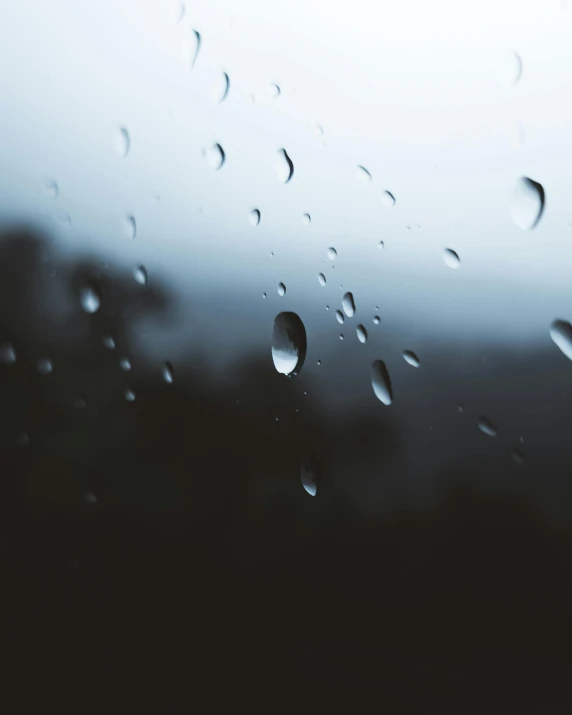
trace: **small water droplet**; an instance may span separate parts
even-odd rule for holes
[[[13,365],[16,361],[17,357],[16,352],[12,344],[7,343],[0,346],[0,362],[5,365]]]
[[[201,48],[202,40],[201,33],[193,29],[187,38],[181,43],[181,54],[183,61],[185,67],[192,70],[194,67],[198,57]]]
[[[340,334],[339,339],[343,341],[344,339],[344,334]]]
[[[317,365],[320,366],[321,366],[321,360],[317,360]]]
[[[173,4],[170,12],[172,19],[175,24],[179,24],[182,20],[185,14],[185,4],[179,0],[176,0]]]
[[[462,404],[458,404],[457,407],[457,411],[458,413],[462,413],[464,412],[464,408]]]
[[[311,222],[311,218],[310,214],[306,213],[307,214],[303,214],[302,219],[302,223],[305,225],[309,225]]]
[[[320,475],[319,466],[316,459],[311,458],[303,461],[301,465],[301,482],[304,489],[309,495],[313,497],[316,496],[321,479]]]
[[[99,291],[95,285],[88,285],[83,288],[80,295],[80,304],[83,311],[89,314],[95,314],[99,309],[101,304],[101,300]]]
[[[356,330],[357,336],[359,341],[364,344],[367,342],[368,336],[367,331],[364,326],[361,324],[357,326]]]
[[[136,397],[135,392],[131,389],[126,389],[123,394],[126,401],[130,402],[134,402]]]
[[[337,256],[337,252],[335,248],[334,247],[330,247],[327,252],[327,256],[331,261],[335,260]]]
[[[281,95],[281,90],[278,84],[274,83],[270,85],[270,93],[272,97],[277,98]]]
[[[396,202],[395,198],[392,193],[386,190],[382,194],[381,200],[382,206],[388,208],[392,208]]]
[[[523,453],[521,449],[517,447],[513,449],[512,454],[514,461],[518,464],[522,466],[524,465],[525,461],[524,453]]]
[[[516,225],[523,230],[531,230],[537,225],[543,213],[545,202],[545,194],[543,186],[539,183],[527,177],[521,177],[518,181],[514,191],[510,208],[511,217]]]
[[[117,128],[115,135],[114,142],[114,148],[117,154],[122,157],[126,157],[128,155],[130,148],[130,135],[126,127],[122,126]]]
[[[345,320],[344,314],[339,310],[336,310],[335,316],[336,316],[337,321],[341,324],[343,324]]]
[[[262,295],[262,296],[264,300],[267,296],[266,292],[265,291]]]
[[[115,343],[114,339],[110,336],[104,336],[103,339],[103,343],[106,348],[110,350],[114,350],[116,346]]]
[[[92,492],[88,492],[84,497],[84,499],[85,503],[91,506],[95,505],[97,503],[97,499],[96,495]]]
[[[132,367],[130,360],[128,358],[124,357],[119,360],[119,365],[121,369],[122,370],[128,372],[126,371],[131,371]]]
[[[277,289],[278,294],[281,298],[282,297],[285,295],[286,291],[286,287],[284,283],[279,283]]]
[[[373,390],[377,398],[385,405],[391,405],[393,397],[392,396],[392,387],[390,377],[384,362],[380,360],[377,360],[372,363],[371,370],[371,379]]]
[[[378,245],[378,249],[380,249],[380,250],[384,248],[384,241],[382,240],[380,241],[379,241]]]
[[[172,384],[174,380],[174,369],[172,364],[168,361],[164,364],[162,373],[164,381],[168,384]]]
[[[54,179],[48,178],[43,183],[43,194],[48,198],[52,199],[56,199],[59,195],[59,188],[58,184]]]
[[[572,326],[569,322],[557,319],[552,322],[549,333],[553,341],[568,359],[572,360]]]
[[[322,287],[326,285],[326,278],[324,274],[323,273],[319,273],[318,276],[319,283]]]
[[[370,182],[372,178],[372,176],[370,172],[363,166],[358,164],[357,169],[357,175],[360,180],[364,182]]]
[[[261,218],[261,213],[258,209],[254,209],[250,212],[249,219],[249,220],[252,226],[258,226],[260,222]]]
[[[373,319],[374,324],[377,325],[380,323],[380,317],[376,315],[375,315]]]
[[[137,231],[136,220],[133,215],[128,215],[125,219],[125,232],[130,239],[135,239]]]
[[[278,150],[278,159],[276,163],[276,173],[279,179],[283,183],[288,183],[292,178],[294,171],[294,167],[293,163],[285,149],[282,148]]]
[[[230,87],[230,80],[228,74],[223,71],[220,76],[214,84],[211,90],[210,96],[212,101],[216,103],[222,103],[226,98],[228,94]]]
[[[520,79],[522,75],[523,66],[521,57],[515,51],[510,51],[505,58],[501,72],[503,83],[508,87],[512,87],[516,85]]]
[[[221,145],[216,142],[205,154],[208,164],[215,170],[219,170],[223,165],[225,161],[226,157],[225,153]]]
[[[342,299],[342,306],[343,310],[347,317],[351,318],[355,313],[355,303],[353,295],[351,292],[346,292]]]
[[[485,417],[481,417],[478,421],[477,425],[480,431],[481,431],[488,436],[493,437],[497,437],[497,428]]]
[[[51,360],[47,358],[42,358],[38,360],[36,367],[39,373],[43,375],[47,375],[51,373],[53,369],[53,364]]]
[[[418,357],[414,352],[407,350],[403,352],[403,357],[406,362],[410,365],[416,368],[420,367],[420,361]]]
[[[451,249],[447,248],[443,250],[443,259],[447,267],[457,270],[460,266],[460,259],[457,253]]]
[[[307,344],[306,330],[302,321],[296,313],[290,312],[282,312],[277,315],[274,321],[272,340],[272,356],[275,368],[280,374],[289,375],[297,373],[301,370],[306,356]]]
[[[148,274],[146,269],[142,264],[134,269],[133,274],[135,281],[139,284],[143,286],[147,285],[148,281]]]

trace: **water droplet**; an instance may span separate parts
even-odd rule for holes
[[[309,495],[313,497],[316,496],[319,485],[321,480],[320,475],[319,466],[316,459],[311,458],[303,461],[301,467],[301,482],[304,489]]]
[[[391,405],[392,401],[392,390],[391,381],[386,367],[384,362],[380,360],[377,360],[372,363],[371,370],[371,380],[373,389],[376,396],[384,405]]]
[[[310,214],[306,213],[307,214],[303,214],[302,219],[302,223],[305,225],[309,225],[311,222],[311,218]]]
[[[171,9],[171,15],[174,23],[179,24],[182,20],[185,14],[186,7],[185,9],[185,3],[178,1],[174,3]]]
[[[43,186],[43,194],[48,198],[52,199],[56,199],[59,195],[59,187],[57,183],[54,179],[49,178],[44,181]]]
[[[512,455],[515,462],[520,465],[523,466],[525,462],[525,459],[524,454],[521,449],[520,450],[518,447],[513,449]]]
[[[527,177],[521,177],[518,181],[514,191],[510,210],[511,216],[515,224],[520,228],[524,230],[531,230],[537,225],[543,213],[545,202],[545,193],[541,184]]]
[[[101,304],[101,300],[99,290],[93,285],[89,285],[84,287],[80,295],[80,301],[81,307],[86,313],[93,314],[99,310]]]
[[[128,215],[125,220],[125,232],[130,239],[135,239],[137,231],[136,220],[133,215]]]
[[[264,291],[262,295],[262,296],[264,300],[267,296],[266,291],[265,293]]]
[[[126,401],[131,402],[135,401],[136,396],[135,395],[134,391],[131,389],[126,389],[123,394]]]
[[[96,495],[92,492],[87,492],[84,498],[85,503],[91,506],[95,505],[97,503],[97,499]]]
[[[226,157],[225,153],[221,145],[216,142],[206,153],[207,162],[213,169],[218,170],[222,167],[225,161]]]
[[[324,274],[323,273],[319,273],[318,276],[319,283],[322,287],[326,285],[326,278]]]
[[[329,312],[330,308],[329,305],[326,305],[326,310],[328,310]]]
[[[381,200],[382,206],[388,208],[392,208],[396,202],[395,198],[392,193],[386,190],[382,194]]]
[[[460,405],[457,405],[457,410],[459,413],[463,413],[464,412],[464,408],[462,404],[458,404]]]
[[[272,340],[272,356],[275,368],[279,373],[287,375],[297,373],[301,370],[306,356],[307,344],[306,332],[303,322],[295,312],[282,312],[277,315],[274,321]]]
[[[497,428],[485,417],[481,417],[478,421],[477,425],[479,429],[485,434],[491,437],[497,437]]]
[[[405,350],[403,353],[403,357],[406,362],[410,365],[416,368],[420,367],[420,361],[418,357],[414,352]]]
[[[119,365],[122,370],[128,372],[126,371],[131,371],[132,367],[131,363],[129,359],[124,357],[119,360]]]
[[[0,362],[5,365],[11,365],[15,363],[17,358],[15,349],[12,344],[7,343],[0,346]]]
[[[337,321],[341,324],[343,324],[345,320],[345,318],[343,314],[340,310],[336,310],[335,316],[336,316]]]
[[[357,326],[356,331],[358,339],[360,342],[365,344],[367,341],[368,336],[367,331],[364,326],[361,324]]]
[[[114,350],[116,346],[115,343],[114,339],[110,336],[104,336],[103,339],[103,343],[106,348],[112,350]]]
[[[174,369],[172,364],[168,361],[164,363],[162,374],[164,379],[168,384],[172,384],[174,380]]]
[[[380,323],[380,317],[376,315],[375,315],[373,319],[374,324],[377,325]]]
[[[378,249],[380,249],[380,250],[384,248],[384,241],[379,241],[378,245]]]
[[[130,136],[127,127],[118,127],[115,134],[114,143],[114,148],[117,154],[118,154],[122,157],[126,157],[130,149]]]
[[[355,303],[352,292],[346,292],[342,299],[342,307],[347,317],[351,318],[355,313]]]
[[[458,269],[460,266],[460,261],[459,257],[457,253],[451,249],[445,248],[443,254],[443,259],[446,265],[447,266],[452,269]]]
[[[522,69],[523,69],[521,57],[515,52],[511,51],[505,58],[501,72],[503,83],[508,87],[512,87],[516,85],[522,76]]]
[[[317,365],[320,366],[321,366],[321,360],[317,360]]]
[[[201,33],[193,29],[187,38],[182,42],[181,49],[181,54],[183,61],[185,67],[192,70],[197,60],[201,48],[202,40]]]
[[[280,96],[281,92],[280,86],[274,83],[270,85],[270,92],[272,97],[276,98]]]
[[[212,101],[218,103],[223,102],[226,98],[228,94],[230,87],[230,80],[228,74],[223,72],[214,84],[211,90],[210,96]]]
[[[292,178],[294,171],[294,165],[285,149],[281,148],[278,152],[278,159],[276,163],[276,173],[279,179],[283,183],[288,183]]]
[[[344,339],[344,335],[342,334],[340,334],[339,339],[343,341]]]
[[[553,321],[550,327],[550,336],[554,342],[568,359],[572,360],[572,326],[569,322],[557,319]]]
[[[36,367],[39,373],[43,375],[47,375],[51,373],[53,369],[53,364],[51,360],[47,358],[42,358],[38,360]]]
[[[254,209],[250,212],[249,216],[249,220],[252,226],[258,226],[260,222],[261,218],[261,213],[258,209]]]
[[[282,297],[285,295],[286,291],[286,287],[284,283],[279,283],[277,289],[278,294],[281,298]]]
[[[358,164],[357,169],[357,175],[360,180],[364,182],[370,182],[372,178],[371,173],[363,166]]]
[[[134,269],[133,274],[135,281],[139,284],[143,286],[147,285],[148,281],[148,274],[146,269],[142,264]]]
[[[327,252],[327,256],[331,261],[335,260],[337,256],[337,252],[335,248],[334,247],[330,247]]]

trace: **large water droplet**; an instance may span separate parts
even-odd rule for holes
[[[311,458],[303,461],[301,467],[301,482],[303,487],[308,494],[313,497],[316,496],[319,484],[321,480],[320,475],[319,466],[316,459]]]
[[[358,164],[357,169],[357,175],[360,180],[364,182],[370,182],[372,178],[372,176],[370,172],[363,166]]]
[[[91,314],[96,313],[99,309],[101,304],[101,300],[99,292],[95,286],[90,285],[83,288],[80,297],[80,303],[83,310],[87,313]]]
[[[335,316],[336,316],[337,321],[341,324],[343,324],[345,320],[344,314],[339,310],[336,310]]]
[[[514,191],[510,210],[511,216],[516,225],[523,230],[531,230],[537,225],[543,213],[545,202],[545,193],[541,184],[527,177],[521,177],[518,181]]]
[[[376,396],[384,405],[391,405],[392,401],[392,390],[391,381],[386,367],[384,362],[380,360],[377,360],[372,363],[371,370],[371,380],[373,389]]]
[[[324,274],[323,273],[319,273],[318,276],[319,283],[322,287],[326,285],[326,278]]]
[[[127,235],[130,239],[134,239],[136,237],[137,229],[136,220],[133,215],[128,215],[125,220],[125,231]]]
[[[228,94],[230,87],[230,80],[228,74],[223,72],[214,84],[211,91],[210,96],[213,101],[219,103],[223,102],[226,98]]]
[[[327,252],[327,256],[331,261],[335,260],[337,256],[337,252],[335,248],[334,247],[330,247]]]
[[[480,430],[485,434],[491,437],[497,437],[497,428],[485,417],[481,417],[478,421],[477,425]]]
[[[164,379],[168,384],[172,384],[174,380],[174,369],[172,363],[168,362],[164,363],[162,374]]]
[[[42,358],[38,360],[36,367],[39,373],[43,375],[49,375],[53,370],[53,365],[52,361],[48,358]]]
[[[361,343],[366,343],[368,338],[367,329],[366,331],[365,327],[361,324],[357,326],[356,331],[358,339]]]
[[[213,169],[218,170],[222,167],[225,161],[226,157],[225,153],[221,145],[216,142],[206,153],[207,162]]]
[[[130,136],[127,127],[118,127],[115,135],[114,142],[114,148],[117,154],[123,157],[127,156],[130,149]]]
[[[294,171],[294,165],[285,149],[281,148],[278,152],[278,159],[276,163],[276,173],[279,179],[283,183],[288,183],[292,178]]]
[[[54,179],[49,178],[44,181],[43,186],[43,194],[47,197],[51,199],[56,199],[59,195],[59,187],[57,183]]]
[[[120,359],[119,364],[121,370],[126,371],[126,372],[131,371],[132,367],[130,360],[125,357]]]
[[[282,297],[285,295],[286,291],[286,287],[284,283],[279,283],[277,289],[278,294],[281,298]]]
[[[381,201],[382,205],[387,208],[392,208],[396,202],[395,198],[392,193],[386,190],[382,193]]]
[[[342,307],[347,317],[351,318],[355,313],[355,303],[352,292],[346,292],[342,300]]]
[[[454,269],[458,269],[460,266],[460,259],[457,253],[453,249],[445,248],[443,254],[443,259],[445,263],[449,268]]]
[[[414,352],[405,350],[403,353],[403,357],[406,362],[410,365],[416,368],[420,367],[420,361],[418,357]]]
[[[553,321],[550,327],[550,336],[554,342],[568,359],[572,360],[572,325],[568,322],[558,319]]]
[[[255,226],[259,225],[261,218],[261,213],[258,209],[254,209],[250,212],[249,219],[251,225]]]
[[[148,282],[148,275],[147,271],[142,264],[134,269],[133,274],[135,281],[139,284],[145,286]]]
[[[0,346],[0,362],[5,365],[11,365],[15,363],[17,358],[15,349],[12,344],[7,343]]]
[[[300,372],[305,359],[307,347],[306,331],[303,323],[297,314],[292,312],[282,312],[275,317],[272,338],[272,357],[276,370],[282,374],[288,375]]]
[[[521,57],[516,52],[512,51],[506,56],[501,72],[503,83],[508,87],[516,86],[522,75],[522,71],[523,67]]]

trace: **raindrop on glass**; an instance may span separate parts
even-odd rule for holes
[[[226,98],[228,94],[230,87],[230,80],[228,74],[222,72],[218,80],[214,84],[212,88],[210,96],[212,100],[217,103],[223,102]]]
[[[300,372],[305,359],[307,347],[306,331],[303,322],[295,312],[282,312],[277,315],[274,321],[272,337],[272,356],[275,368],[281,374],[289,375]]]
[[[337,252],[335,248],[334,247],[330,247],[327,252],[327,256],[331,261],[335,260],[337,256]]]
[[[303,214],[302,219],[302,223],[305,225],[309,225],[311,222],[311,218],[310,214],[306,213],[307,214]]]
[[[420,361],[418,357],[414,352],[405,350],[403,353],[403,357],[406,362],[410,365],[416,368],[420,367]]]
[[[277,289],[278,294],[281,298],[282,297],[285,295],[286,291],[286,287],[284,283],[279,283]]]
[[[147,285],[148,281],[148,276],[147,271],[142,264],[134,269],[133,274],[135,281],[139,284],[143,286]]]
[[[527,177],[521,177],[518,181],[514,191],[510,208],[511,217],[516,225],[523,230],[531,230],[537,225],[543,213],[545,202],[545,193],[541,184]]]
[[[392,208],[396,202],[395,198],[392,193],[388,191],[384,191],[382,195],[381,202],[384,207],[388,208]]]
[[[278,152],[278,158],[276,164],[276,173],[279,180],[283,183],[288,183],[292,178],[294,171],[294,165],[285,149],[281,148]]]
[[[216,142],[206,153],[207,163],[215,170],[219,170],[223,165],[225,161],[226,157],[225,153],[221,145]]]
[[[374,393],[381,402],[386,405],[391,405],[392,401],[392,390],[391,381],[386,367],[384,362],[380,360],[377,360],[372,363],[371,370],[371,381]]]
[[[480,431],[481,431],[488,436],[493,437],[497,437],[497,428],[485,417],[481,417],[478,421],[477,425]]]
[[[119,362],[119,365],[122,371],[131,371],[132,367],[130,360],[127,358],[121,358]]]
[[[0,362],[5,365],[11,365],[15,363],[17,358],[15,349],[12,344],[7,343],[0,346]]]
[[[265,293],[264,291],[262,295],[262,296],[264,300],[267,296],[266,291]]]
[[[302,462],[301,469],[301,482],[304,489],[309,495],[313,497],[316,496],[319,485],[321,480],[317,460],[313,459],[307,459]]]
[[[95,505],[97,503],[97,499],[96,495],[92,492],[88,492],[84,497],[84,499],[85,503],[91,506]]]
[[[325,286],[327,281],[325,276],[323,273],[319,273],[321,274],[318,274],[318,278],[320,286]]]
[[[117,154],[123,157],[127,156],[130,149],[130,136],[128,131],[126,127],[118,127],[115,134],[114,143],[114,148]]]
[[[345,320],[344,314],[339,310],[336,310],[336,311],[335,315],[338,322],[338,323],[343,324]]]
[[[382,241],[379,241],[378,245],[378,249],[380,249],[380,250],[384,248],[384,241],[380,240]]]
[[[99,310],[101,303],[101,299],[99,293],[95,287],[96,286],[85,286],[81,292],[80,299],[81,307],[85,313],[93,314]]]
[[[135,396],[136,398],[134,391],[131,389],[126,389],[123,394],[126,401],[131,402],[135,401]]]
[[[270,85],[270,93],[272,97],[276,98],[280,96],[281,92],[280,86],[274,83]]]
[[[57,183],[54,179],[46,179],[43,184],[43,192],[46,197],[52,199],[56,199],[59,195],[59,187]]]
[[[358,339],[360,342],[365,344],[367,341],[368,336],[367,331],[364,326],[361,324],[357,326],[356,331]]]
[[[380,323],[380,317],[376,315],[375,315],[373,319],[374,324],[377,325]]]
[[[370,182],[372,178],[371,173],[363,166],[358,164],[357,169],[357,175],[360,180],[364,182]]]
[[[53,364],[51,360],[47,358],[41,358],[37,363],[36,367],[38,372],[43,375],[47,375],[51,373],[53,369]]]
[[[127,235],[130,239],[135,239],[137,231],[136,220],[133,215],[128,215],[125,220],[125,231]]]
[[[202,40],[200,32],[193,29],[190,34],[189,37],[184,40],[181,47],[181,53],[183,60],[185,66],[190,69],[193,69],[199,54],[201,47]]]
[[[342,334],[340,334],[339,339],[343,341],[344,339],[344,335]]]
[[[317,365],[320,366],[321,366],[321,360],[317,360]]]
[[[572,360],[572,326],[569,322],[561,320],[554,320],[550,327],[550,336],[554,342],[568,359]]]
[[[443,259],[447,267],[457,270],[460,266],[460,261],[459,257],[457,253],[451,249],[445,248],[443,254]]]
[[[522,76],[522,71],[523,67],[521,57],[516,52],[512,51],[506,56],[501,72],[503,83],[508,87],[512,87],[516,85]]]
[[[254,209],[250,212],[249,216],[249,220],[252,226],[258,226],[260,222],[261,218],[261,213],[258,209]]]
[[[164,381],[168,384],[172,384],[174,380],[174,369],[172,363],[167,361],[164,365],[162,373]]]
[[[110,336],[104,336],[103,339],[103,343],[106,348],[110,350],[114,350],[116,346],[115,343],[114,339]]]
[[[347,317],[351,318],[355,313],[355,303],[352,292],[346,292],[342,299],[342,306],[343,310]]]

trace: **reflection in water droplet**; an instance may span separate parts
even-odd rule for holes
[[[392,208],[396,202],[395,198],[392,193],[387,190],[383,192],[381,200],[382,205],[387,208]]]
[[[207,162],[213,169],[218,170],[222,167],[225,161],[226,157],[225,153],[221,145],[216,142],[206,153]]]
[[[380,360],[377,360],[372,363],[371,370],[371,380],[373,389],[376,396],[384,405],[391,405],[392,401],[392,390],[391,381],[386,367],[384,362]]]
[[[367,341],[368,336],[367,331],[364,326],[361,324],[357,326],[356,331],[358,339],[360,342],[365,344]]]
[[[317,494],[318,487],[321,481],[320,476],[319,466],[316,459],[311,458],[303,461],[301,467],[301,482],[303,487],[308,494],[313,497]]]
[[[142,265],[135,268],[133,272],[134,280],[139,284],[144,286],[147,285],[148,279],[148,275],[145,267]]]
[[[336,316],[337,321],[341,324],[343,324],[345,320],[345,318],[343,314],[340,310],[336,310],[335,316]]]
[[[497,437],[497,428],[485,417],[481,417],[478,421],[477,425],[480,430],[485,434],[491,437]]]
[[[318,274],[318,278],[319,282],[322,287],[326,285],[326,278],[324,274],[323,273],[319,273],[321,274]]]
[[[277,289],[278,295],[282,297],[283,296],[285,295],[286,291],[286,287],[284,283],[279,283]]]
[[[270,92],[272,97],[276,98],[280,96],[281,92],[279,85],[275,84],[271,84],[270,87]]]
[[[134,391],[131,389],[126,389],[124,392],[124,397],[126,401],[131,402],[135,401],[135,396],[136,398]]]
[[[90,286],[87,286],[81,291],[80,302],[82,309],[87,313],[91,314],[95,313],[99,310],[101,302],[99,292],[94,285]]]
[[[512,51],[506,56],[501,72],[503,83],[508,87],[516,86],[522,75],[522,61],[519,55],[516,52]]]
[[[119,127],[116,132],[114,142],[114,146],[116,153],[123,157],[127,156],[130,149],[130,136],[128,131],[126,127]]]
[[[342,300],[342,307],[347,317],[351,318],[355,313],[355,304],[352,292],[346,292]]]
[[[121,358],[119,362],[119,364],[120,368],[124,371],[131,371],[132,366],[131,365],[130,360],[127,358]]]
[[[521,449],[517,447],[513,449],[512,455],[515,462],[520,465],[523,466],[525,462],[525,459],[524,454]]]
[[[420,361],[416,354],[411,351],[403,351],[403,357],[406,362],[410,365],[416,368],[420,367]]]
[[[51,360],[47,358],[41,358],[37,363],[37,371],[43,375],[47,375],[51,373],[53,369],[53,364]]]
[[[126,217],[125,224],[125,231],[128,237],[132,239],[136,238],[137,229],[135,216],[130,215]]]
[[[365,182],[370,182],[372,178],[371,173],[363,166],[358,164],[357,169],[357,175],[359,179]]]
[[[56,199],[59,195],[59,188],[57,182],[53,179],[45,179],[43,186],[43,192],[45,196],[52,199]]]
[[[524,230],[531,230],[537,225],[542,215],[545,204],[545,193],[541,184],[527,177],[521,177],[518,181],[514,191],[510,209],[511,216],[515,224],[520,228]]]
[[[103,343],[105,347],[111,350],[114,350],[116,346],[115,347],[115,342],[113,338],[110,336],[104,336],[103,339]]]
[[[306,356],[307,344],[306,331],[303,323],[297,314],[292,312],[282,312],[275,317],[272,338],[272,356],[275,368],[281,374],[289,375],[297,373],[301,370]]]
[[[172,384],[174,380],[174,369],[172,363],[167,361],[164,365],[162,373],[163,378],[168,384]]]
[[[568,359],[572,360],[572,326],[569,322],[557,319],[553,321],[550,327],[550,336],[554,342]]]
[[[212,101],[218,103],[223,102],[226,98],[228,94],[230,87],[230,80],[228,74],[223,72],[212,87],[210,95]]]
[[[458,269],[460,266],[460,259],[457,253],[451,249],[445,248],[443,254],[443,259],[445,263],[449,268],[454,269]]]
[[[279,179],[283,183],[288,183],[292,178],[294,171],[294,165],[285,149],[282,148],[278,150],[278,159],[276,163],[276,173]]]
[[[302,223],[305,225],[309,225],[311,222],[311,218],[310,214],[306,213],[307,214],[303,214],[302,219]]]
[[[15,349],[12,344],[7,343],[0,346],[0,362],[5,365],[11,365],[15,363],[17,358]]]
[[[373,319],[374,324],[377,325],[380,323],[380,317],[376,315]]]
[[[255,226],[259,225],[261,218],[261,213],[258,209],[254,209],[250,212],[249,219],[251,225]]]
[[[335,260],[337,256],[337,252],[335,248],[334,247],[330,247],[327,252],[327,256],[331,261]]]

